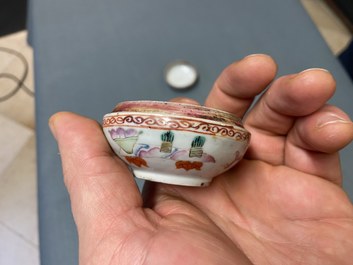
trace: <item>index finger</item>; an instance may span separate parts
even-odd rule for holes
[[[260,94],[272,81],[275,77],[277,70],[277,66],[274,60],[270,56],[262,54],[253,54],[255,55],[250,55],[228,66],[221,74],[216,81],[205,103],[206,106],[230,112],[239,117],[242,117],[253,101],[256,95]]]

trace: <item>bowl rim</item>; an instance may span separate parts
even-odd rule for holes
[[[167,115],[174,118],[184,118],[201,120],[215,123],[225,125],[231,125],[239,127],[244,130],[246,130],[243,125],[242,119],[231,113],[226,111],[204,106],[187,103],[172,102],[168,101],[144,100],[135,100],[133,101],[125,101],[118,103],[115,107],[112,112],[105,114],[104,117],[120,114],[126,114],[133,115],[137,114],[142,115],[150,115],[163,116]]]

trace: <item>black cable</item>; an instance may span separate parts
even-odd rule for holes
[[[15,50],[9,48],[1,47],[0,48],[0,52],[2,52],[13,55],[16,57],[23,63],[24,67],[24,71],[21,77],[22,78],[19,78],[12,74],[8,73],[0,73],[0,78],[4,78],[9,79],[15,82],[16,86],[12,88],[10,92],[4,96],[0,96],[0,102],[6,101],[7,100],[14,96],[20,89],[23,89],[28,95],[33,96],[34,96],[34,92],[29,89],[24,83],[28,75],[29,67],[29,65],[25,57],[20,53]]]

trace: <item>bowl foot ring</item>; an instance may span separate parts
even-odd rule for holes
[[[136,177],[140,179],[156,182],[185,186],[205,187],[209,186],[212,180],[203,177],[191,176],[184,176],[165,173],[160,173],[152,172],[144,170],[134,169],[133,172],[135,176]]]

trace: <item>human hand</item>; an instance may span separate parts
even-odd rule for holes
[[[209,187],[203,188],[184,187],[148,182],[142,198],[127,167],[111,150],[98,123],[72,113],[57,113],[50,120],[50,126],[58,143],[63,165],[64,180],[70,195],[73,213],[79,236],[79,254],[80,264],[223,264],[350,264],[353,256],[353,206],[341,187],[342,179],[338,151],[353,140],[353,125],[348,116],[339,109],[325,104],[335,91],[335,82],[332,76],[324,70],[313,69],[296,74],[284,76],[274,81],[255,106],[244,117],[244,125],[252,134],[251,145],[244,159],[233,168],[215,179]],[[277,68],[273,60],[266,55],[253,55],[245,58],[229,66],[219,77],[204,105],[232,112],[238,116],[244,116],[255,96],[260,93],[273,81]]]

